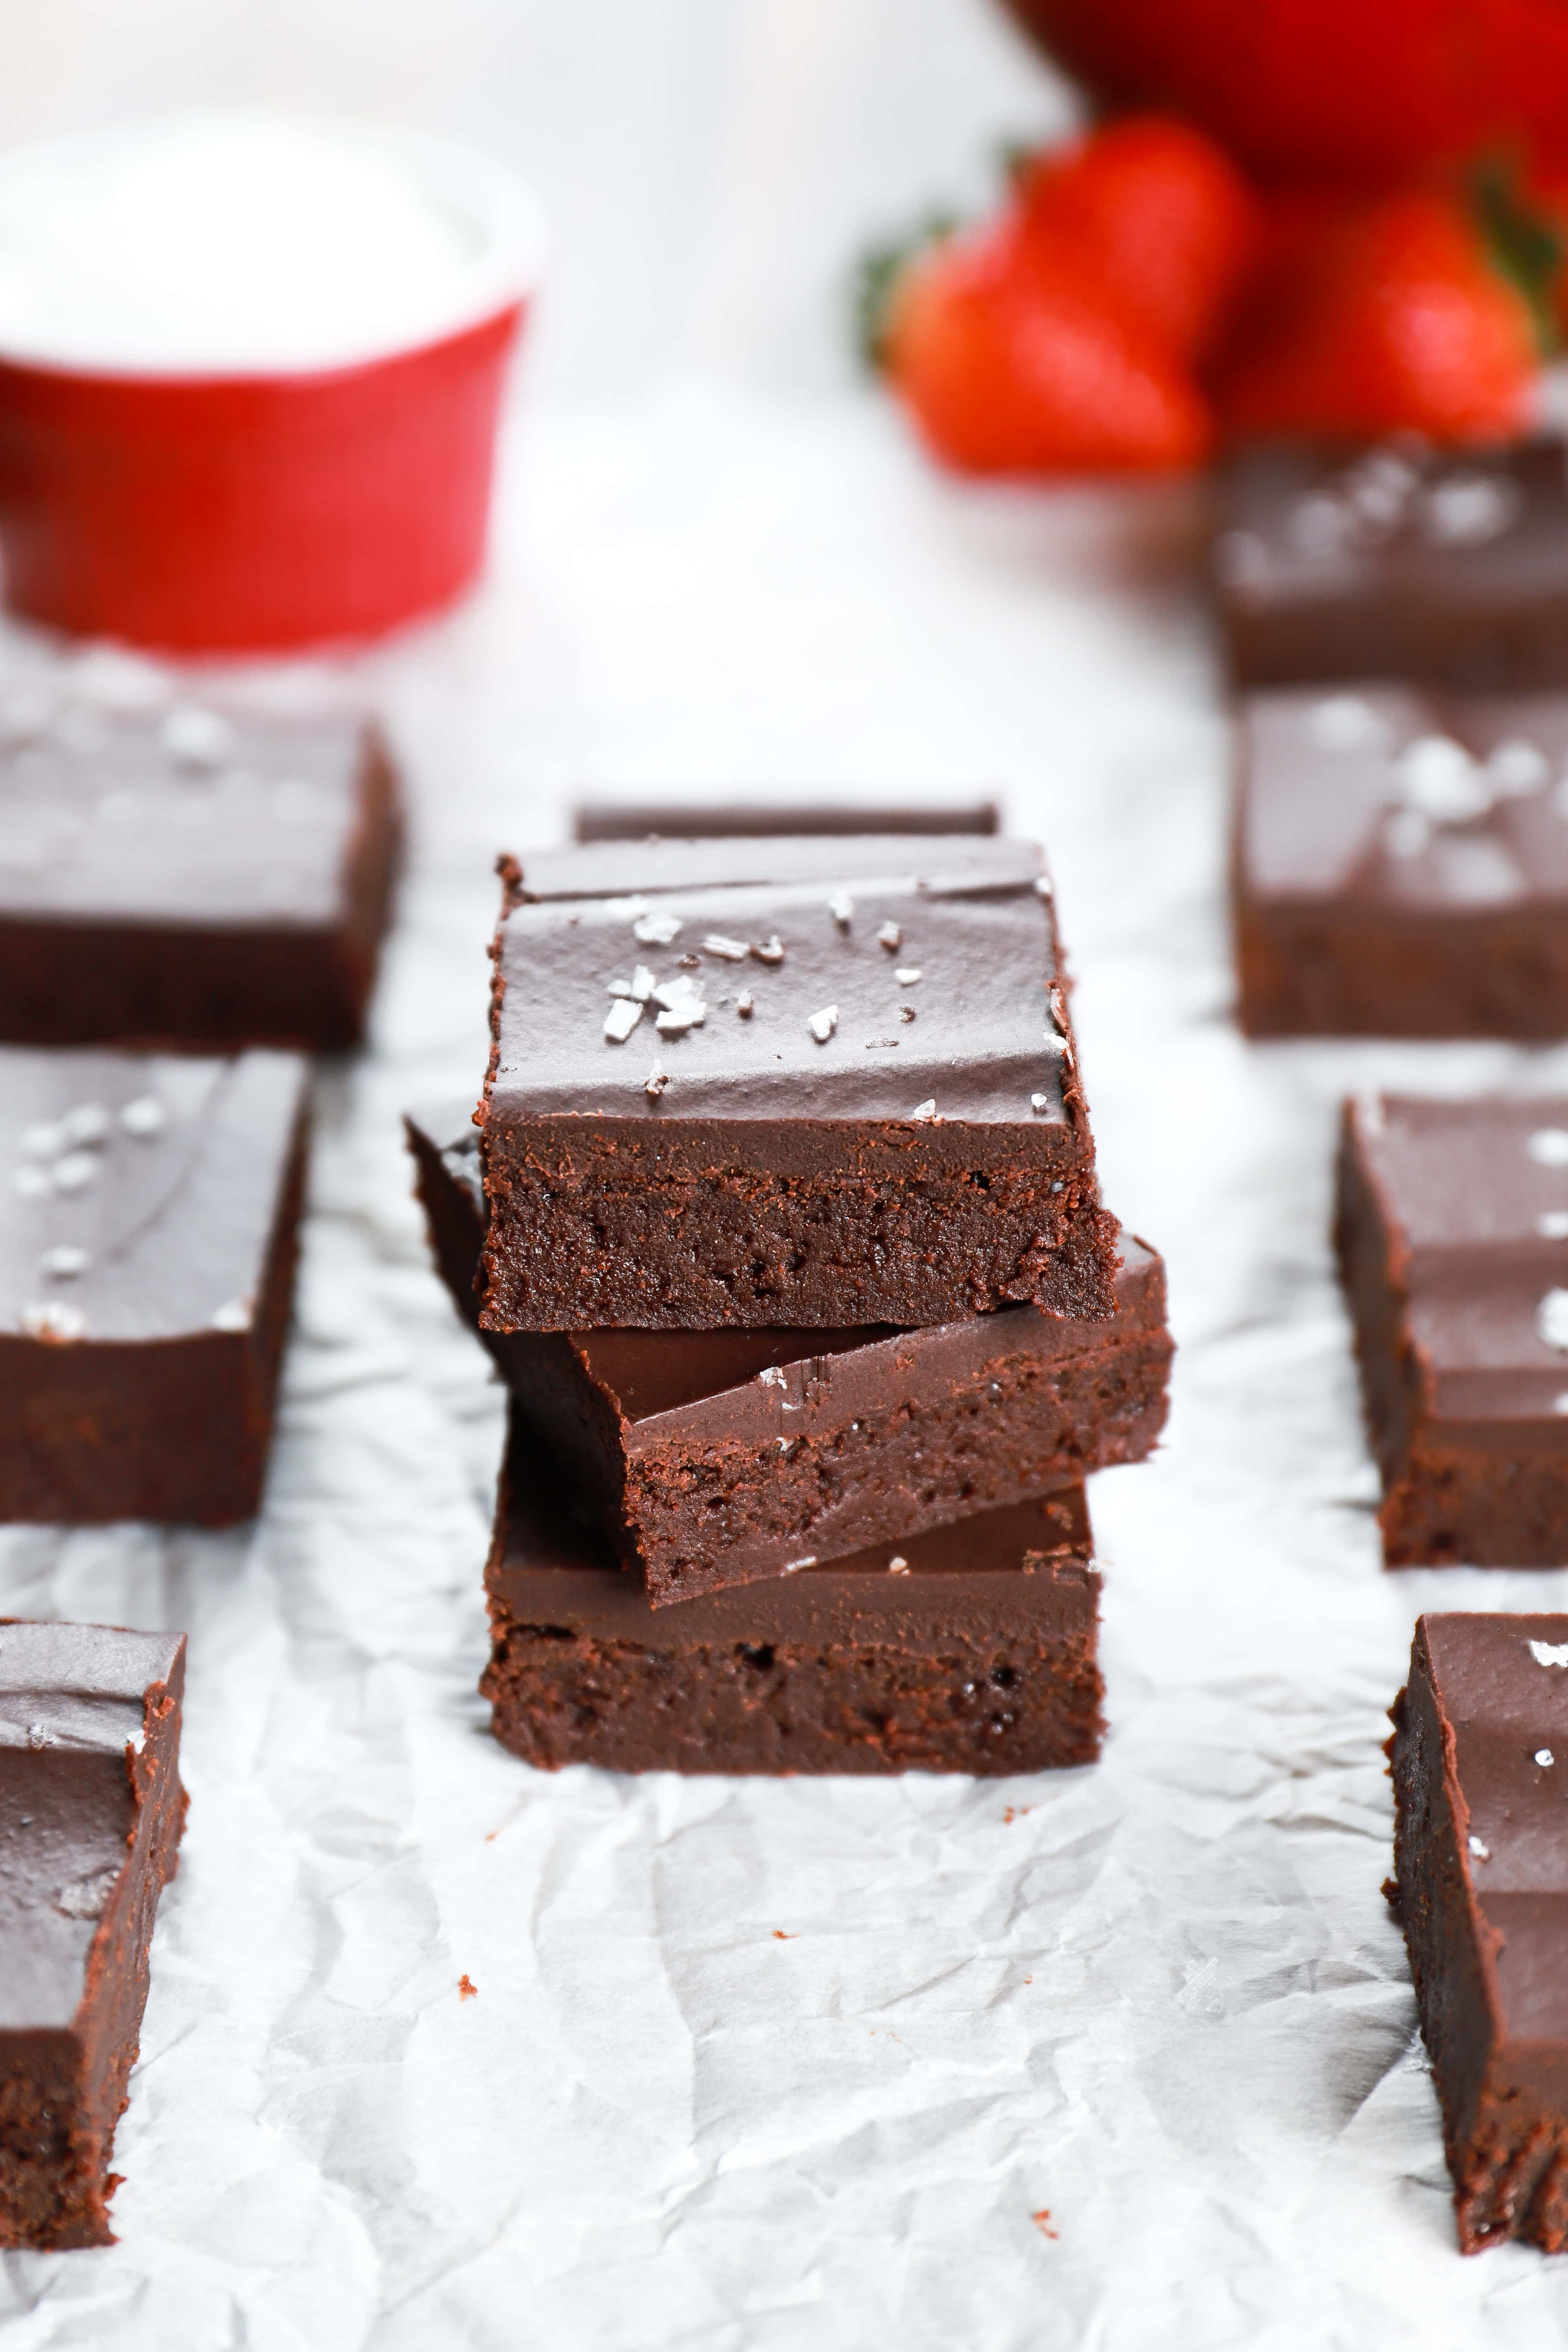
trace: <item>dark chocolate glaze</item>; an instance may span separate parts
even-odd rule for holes
[[[728,835],[679,840],[614,839],[575,847],[530,851],[517,867],[517,895],[525,901],[550,902],[694,890],[822,885],[829,890],[858,882],[921,888],[943,895],[1034,888],[1043,870],[1037,846],[1011,836],[967,839],[906,832],[900,828],[894,835],[749,837]],[[701,938],[695,919],[674,952]],[[619,934],[629,940],[629,914]]]
[[[1448,452],[1386,446],[1359,451],[1304,441],[1241,449],[1222,476],[1222,520],[1214,552],[1216,589],[1233,677],[1249,684],[1396,676],[1483,688],[1568,685],[1568,491],[1563,444],[1549,440],[1504,448]]]
[[[1568,764],[1568,694],[1459,697],[1375,681],[1357,689],[1279,689],[1245,697],[1240,717],[1243,785],[1241,852],[1246,887],[1254,893],[1305,899],[1347,897],[1360,903],[1463,911],[1532,899],[1568,902],[1568,798],[1558,791]]]
[[[177,1767],[185,1640],[99,1626],[0,1622],[0,2244],[49,2247],[108,2242],[108,2160],[146,2000],[148,1952],[159,1893],[173,1871],[185,1806]]]
[[[1568,694],[1462,696],[1375,682],[1255,694],[1245,699],[1239,722],[1233,877],[1242,1026],[1255,1035],[1323,1034],[1552,1038],[1568,1033]]]
[[[29,2027],[70,2027],[83,1998],[89,1953],[128,1864],[138,1806],[135,1777],[159,1698],[183,1690],[184,1637],[87,1625],[0,1621],[0,1775],[8,1786],[0,1840],[0,2032],[9,2036]]]
[[[298,1056],[256,1051],[229,1061],[18,1049],[0,1052],[0,1517],[80,1524],[134,1518],[222,1525],[252,1516],[260,1499],[275,1388],[289,1308],[305,1172],[308,1066]]]
[[[33,685],[0,690],[0,1037],[14,1044],[55,1046],[98,1042],[215,1053],[257,1045],[334,1053],[360,1042],[401,855],[402,824],[395,773],[380,734],[355,716],[265,717],[173,702],[151,672],[154,709],[121,713],[71,698],[70,680],[91,677],[91,656]]]
[[[190,709],[118,715],[61,699],[48,710],[29,688],[22,718],[15,693],[0,709],[0,915],[185,924],[312,926],[331,922],[344,912],[350,848],[360,820],[365,770],[382,755],[361,718],[349,717],[259,720],[202,706],[200,715],[214,722],[211,754],[193,761],[170,751]]]
[[[573,813],[573,837],[578,843],[813,835],[996,835],[1000,828],[998,804],[989,799],[904,806],[851,799],[824,803],[747,799],[732,803],[594,800],[580,803]]]
[[[744,844],[669,843],[557,853],[547,882],[544,858],[529,859],[524,888],[549,891],[547,903],[517,906],[501,926],[498,1053],[486,1093],[486,1128],[565,1113],[662,1127],[696,1118],[732,1128],[788,1120],[791,1130],[830,1120],[905,1122],[928,1099],[941,1119],[1017,1124],[1028,1133],[1065,1120],[1062,1040],[1048,994],[1060,979],[1050,904],[1037,893],[1038,853],[1017,842],[940,844],[944,866],[904,866],[904,854],[930,845],[810,842],[756,845],[761,863],[785,866],[782,879],[682,887],[687,866],[719,873],[745,868]],[[677,1036],[658,1034],[653,1007],[622,1044],[604,1037],[610,983],[645,965],[662,982],[677,981],[683,953],[698,959],[688,976],[709,1007],[703,1024]],[[821,1164],[823,1147],[778,1135],[736,1141],[759,1165]],[[680,921],[679,936],[664,946],[638,942],[636,898],[619,886],[638,870],[656,917]],[[782,940],[782,962],[733,961],[703,947],[714,937],[750,945]],[[669,1089],[655,1100],[643,1085],[655,1058],[670,1075]],[[811,852],[824,879],[791,879],[799,851]],[[836,1028],[824,1041],[811,1034],[811,1017],[836,1006]],[[891,953],[876,938],[885,922],[898,925],[902,944]],[[841,922],[829,905],[841,892],[853,912]],[[573,868],[594,896],[569,896]],[[743,991],[754,1001],[748,1019],[736,1010]]]
[[[162,1340],[249,1328],[308,1080],[308,1066],[299,1056],[257,1051],[227,1061],[69,1050],[0,1049],[0,1347]],[[67,1328],[51,1331],[45,1310],[59,1309]]]
[[[1419,1369],[1424,1413],[1437,1423],[1465,1424],[1469,1442],[1510,1449],[1523,1444],[1558,1456],[1568,1485],[1568,1311],[1559,1323],[1544,1302],[1568,1285],[1568,1098],[1486,1099],[1460,1103],[1384,1096],[1347,1107],[1349,1142],[1379,1223],[1389,1284],[1399,1294],[1408,1345]],[[1563,1345],[1553,1345],[1544,1334],[1560,1329]]]
[[[1396,1890],[1443,2117],[1462,2249],[1469,2252],[1514,2235],[1557,2252],[1568,2244],[1568,1982],[1562,1961],[1568,1920],[1568,1825],[1560,1778],[1568,1769],[1568,1615],[1444,1613],[1417,1622],[1408,1685],[1393,1707]]]

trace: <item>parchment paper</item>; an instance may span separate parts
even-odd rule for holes
[[[1248,1050],[1232,1028],[1220,884],[1226,751],[1192,562],[1199,514],[1186,492],[979,494],[945,489],[872,404],[779,407],[690,382],[635,408],[529,417],[517,439],[494,584],[465,615],[364,666],[392,711],[417,809],[415,854],[366,1060],[324,1072],[300,1297],[265,1518],[234,1536],[11,1529],[0,1536],[0,1607],[189,1630],[189,1834],[158,1925],[141,2055],[118,2143],[117,2249],[2,2263],[5,2352],[88,2347],[778,2352],[807,2347],[1557,2347],[1568,2339],[1568,2267],[1512,2248],[1461,2262],[1401,1942],[1378,1891],[1390,1862],[1385,1720],[1423,1606],[1568,1606],[1565,1577],[1380,1572],[1369,1467],[1324,1234],[1332,1118],[1350,1084],[1568,1086],[1568,1056],[1472,1049]],[[474,1687],[486,1652],[479,1581],[501,1423],[500,1396],[427,1266],[395,1114],[478,1079],[496,848],[554,835],[574,789],[1003,789],[1013,822],[1049,843],[1076,973],[1082,1047],[1110,1202],[1167,1254],[1178,1354],[1169,1437],[1155,1462],[1094,1482],[1113,1735],[1096,1769],[1016,1781],[763,1782],[533,1775],[492,1744]]]

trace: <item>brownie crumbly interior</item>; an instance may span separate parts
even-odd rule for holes
[[[574,1511],[556,1468],[515,1423],[486,1580],[493,1652],[480,1687],[493,1704],[495,1736],[530,1763],[551,1769],[580,1761],[626,1771],[890,1774],[913,1769],[999,1775],[1092,1761],[1100,1748],[1103,1684],[1097,1662],[1097,1590],[1082,1490],[1074,1488],[840,1560],[658,1611],[622,1570],[587,1511]]]
[[[99,1627],[0,1622],[0,1783],[9,1831],[0,1849],[0,2246],[51,2250],[112,2243],[108,2206],[116,2181],[108,2168],[147,1999],[149,1948],[161,1889],[174,1874],[186,1803],[177,1770],[185,1640]]]

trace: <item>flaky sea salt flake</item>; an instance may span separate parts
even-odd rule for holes
[[[89,1253],[78,1244],[60,1244],[46,1250],[40,1255],[40,1269],[47,1277],[60,1279],[73,1279],[86,1273],[90,1264]]]
[[[139,1139],[152,1139],[163,1132],[168,1123],[168,1115],[162,1102],[153,1095],[144,1094],[125,1104],[119,1112],[119,1124],[127,1134]]]
[[[603,1025],[603,1034],[606,1039],[618,1044],[625,1042],[639,1024],[644,1006],[628,993],[616,996],[609,1007]]]
[[[1544,1668],[1568,1669],[1568,1643],[1554,1644],[1530,1637],[1526,1643],[1536,1664]]]
[[[678,918],[665,911],[652,910],[639,917],[632,924],[632,935],[640,944],[667,946],[678,936],[684,926]]]
[[[82,1190],[97,1181],[102,1163],[95,1152],[86,1150],[70,1151],[56,1162],[52,1171],[52,1181],[57,1191],[68,1193]]]
[[[726,961],[737,962],[746,961],[750,951],[748,943],[718,933],[710,933],[704,938],[702,944],[704,951]]]
[[[903,936],[901,927],[894,921],[887,919],[880,926],[875,935],[878,943],[890,952],[896,952],[901,946]]]
[[[777,934],[773,934],[767,941],[752,943],[749,950],[752,957],[766,965],[779,965],[784,959],[786,948]]]
[[[812,1035],[819,1044],[825,1044],[833,1034],[838,1024],[839,1010],[836,1004],[822,1009],[810,1016],[808,1025]]]
[[[111,1122],[109,1112],[99,1104],[89,1102],[79,1106],[66,1114],[60,1123],[61,1134],[68,1147],[91,1146],[102,1143],[110,1134]]]

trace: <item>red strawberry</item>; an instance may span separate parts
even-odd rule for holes
[[[1011,219],[981,233],[946,240],[908,268],[893,296],[883,346],[888,374],[934,454],[960,471],[996,474],[1155,470],[1194,466],[1207,455],[1213,433],[1204,400],[1180,364],[1159,343],[1109,310],[1067,268],[1047,268],[1025,247]]]
[[[1530,304],[1492,262],[1480,233],[1458,201],[1435,194],[1412,194],[1358,207],[1301,240],[1291,267],[1271,288],[1249,334],[1221,373],[1218,405],[1227,428],[1240,434],[1314,432],[1363,437],[1408,428],[1450,443],[1505,437],[1528,425],[1539,372],[1539,353]]]
[[[1030,163],[1019,183],[1017,199],[1027,240],[1048,266],[1063,253],[1107,300],[1183,355],[1197,359],[1209,347],[1252,260],[1260,234],[1259,209],[1251,192],[1230,160],[1202,133],[1166,118],[1144,116],[1115,121],[1071,147],[1045,154]]]

